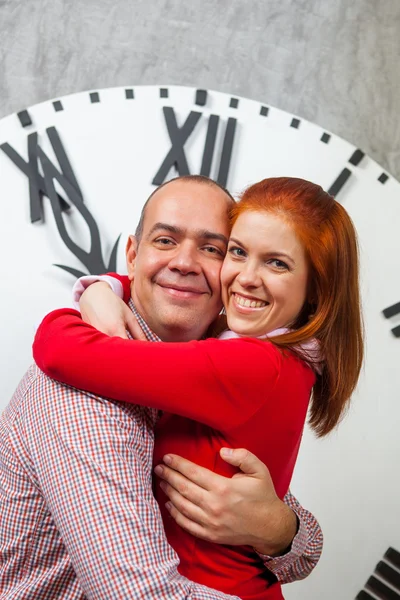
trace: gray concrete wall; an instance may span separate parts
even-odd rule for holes
[[[0,117],[48,99],[88,89],[125,85],[154,84],[179,84],[210,88],[249,97],[280,108],[310,120],[358,145],[396,177],[400,177],[400,4],[398,0],[160,0],[0,0]]]

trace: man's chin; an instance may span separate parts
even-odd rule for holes
[[[207,330],[214,318],[204,319],[204,311],[194,310],[188,312],[187,308],[176,305],[165,311],[158,311],[158,319],[160,326],[165,332],[162,337],[171,341],[187,341],[201,339]]]

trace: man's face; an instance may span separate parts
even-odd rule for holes
[[[229,227],[228,219],[229,197],[217,187],[198,182],[174,181],[163,187],[153,195],[146,209],[141,240],[138,245],[133,235],[129,240],[127,248],[128,273],[133,280],[132,297],[137,308],[152,330],[164,341],[186,341],[201,338],[222,307],[220,281],[220,273],[226,250]]]

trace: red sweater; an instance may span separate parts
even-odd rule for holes
[[[315,380],[312,370],[303,362],[289,353],[284,355],[268,341],[248,338],[225,340],[210,339],[185,343],[162,343],[138,342],[104,335],[82,321],[78,312],[71,309],[62,309],[53,312],[44,319],[37,333],[33,349],[37,365],[48,375],[75,387],[118,400],[158,408],[165,411],[156,428],[154,463],[158,464],[165,453],[178,454],[222,475],[230,476],[237,471],[218,456],[221,446],[245,447],[259,457],[269,468],[278,495],[282,500],[288,489],[299,448],[311,390]],[[168,540],[180,557],[180,572],[194,581],[248,600],[281,599],[280,585],[268,582],[268,572],[252,548],[245,546],[224,546],[203,541],[191,536],[178,526],[164,507],[167,499],[157,484],[155,492],[161,511]]]

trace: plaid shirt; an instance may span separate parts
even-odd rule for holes
[[[152,493],[152,477],[153,429],[157,416],[157,411],[116,402],[68,387],[50,379],[34,365],[26,374],[0,419],[0,598],[10,600],[84,599],[159,598],[202,600],[233,598],[191,582],[177,573],[178,557],[167,542],[157,504]],[[280,574],[296,574],[296,552],[294,543],[292,552],[282,558],[270,560],[266,557],[268,567],[281,579]],[[152,341],[158,340],[142,321],[145,332]],[[308,559],[307,575],[315,563]]]

